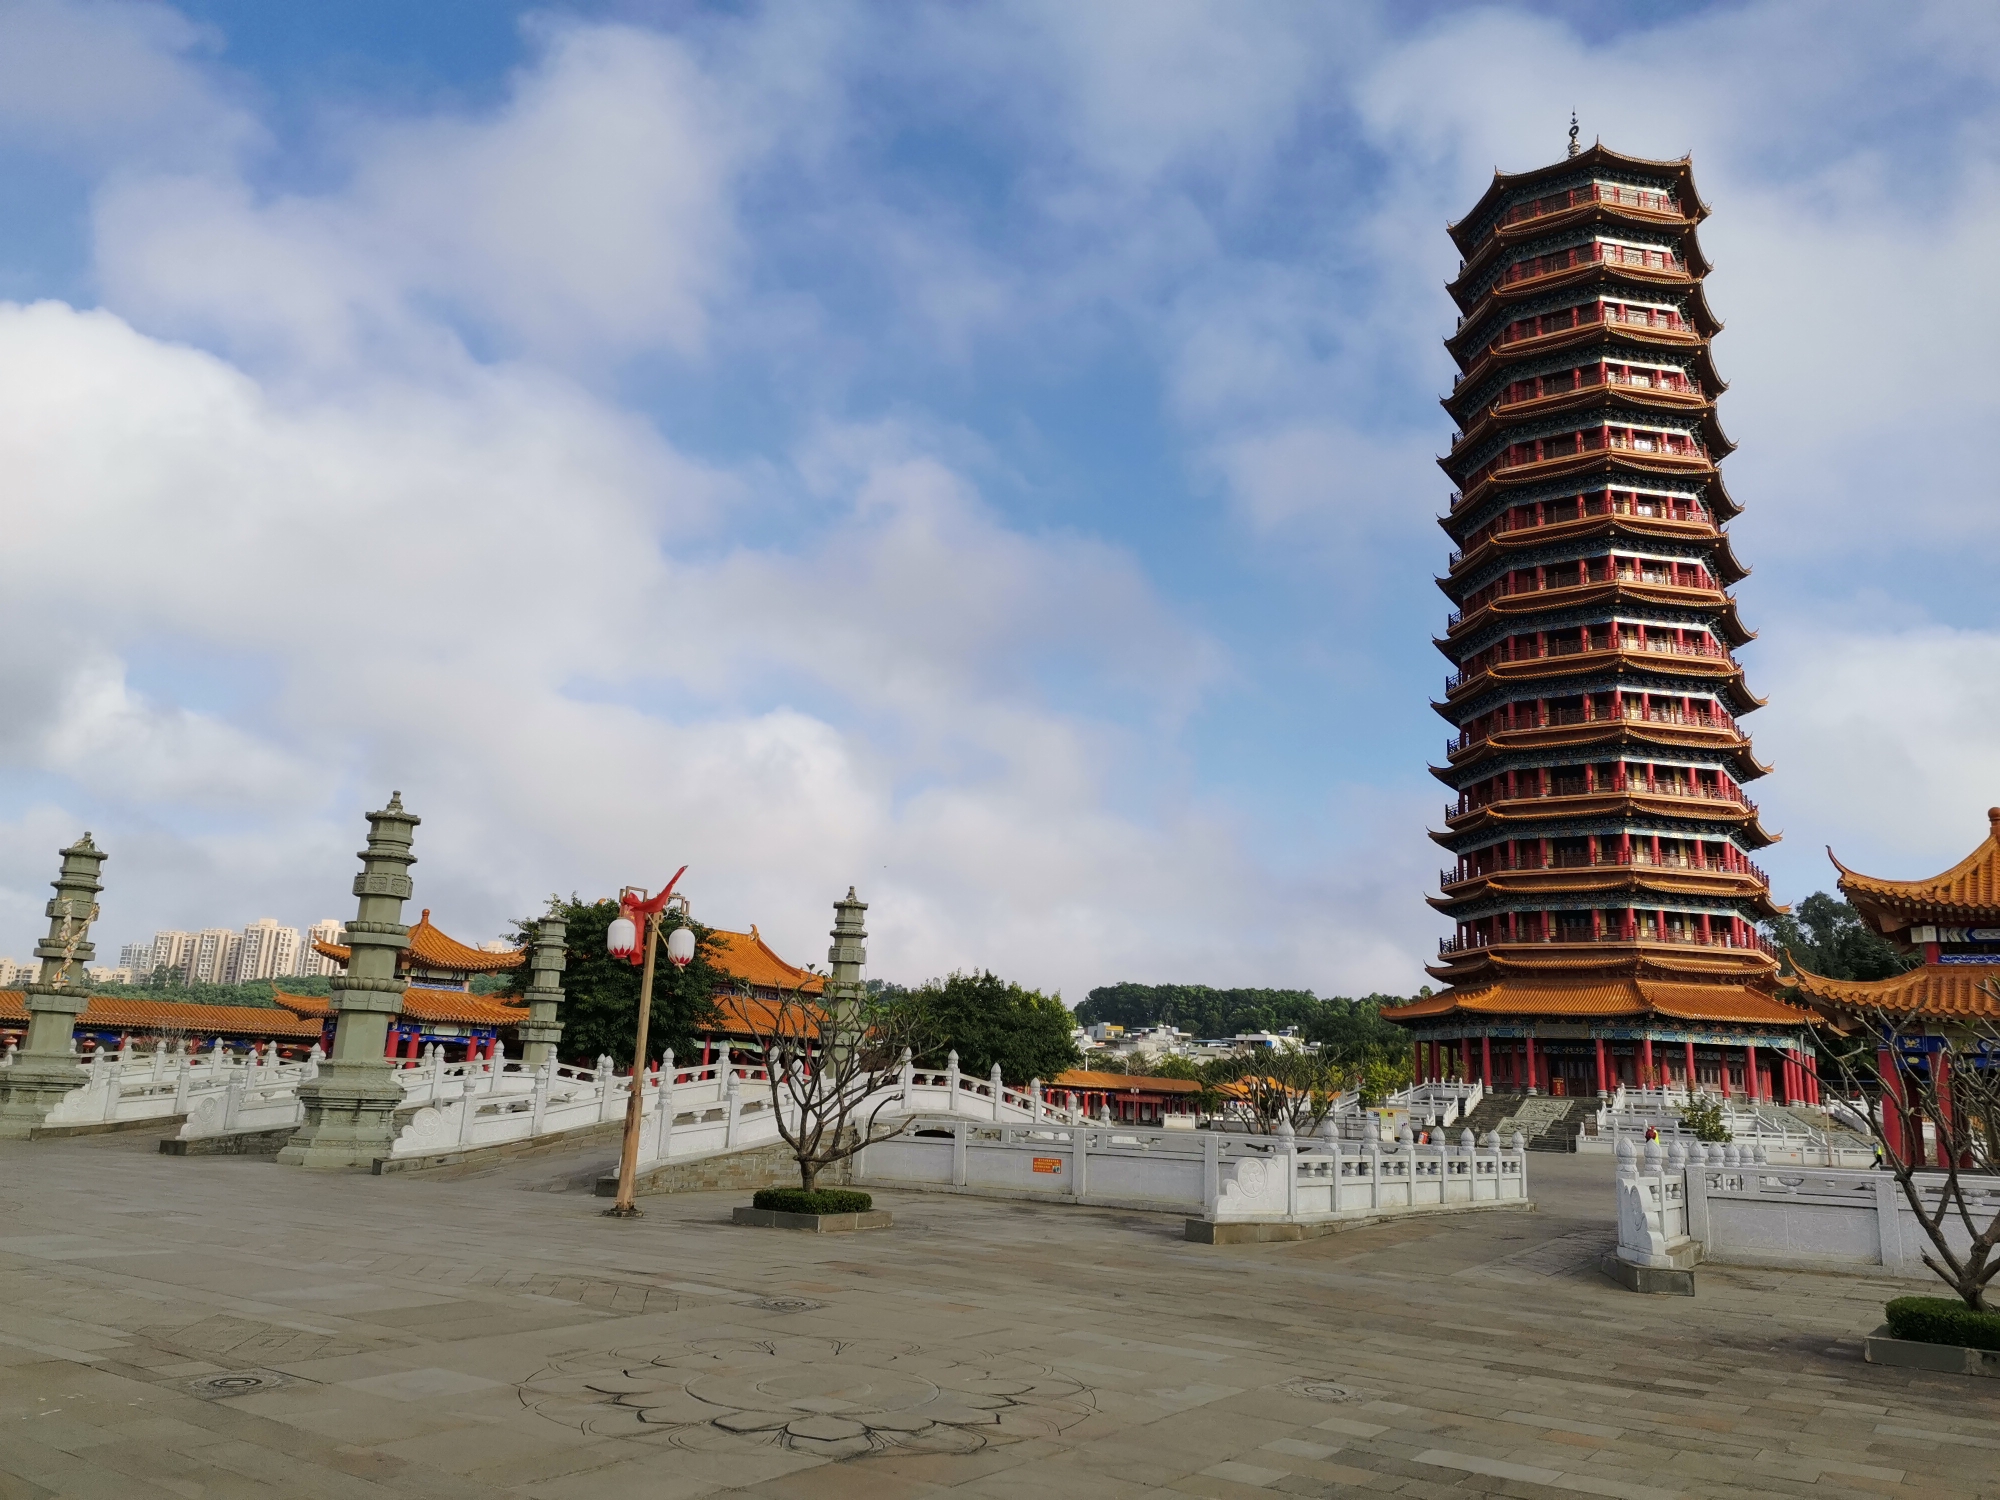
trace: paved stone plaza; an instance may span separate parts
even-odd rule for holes
[[[912,1194],[881,1194],[898,1227],[865,1237],[819,1237],[727,1225],[738,1192],[647,1199],[643,1221],[610,1222],[587,1190],[607,1154],[517,1164],[474,1179],[317,1175],[238,1158],[163,1159],[145,1134],[0,1146],[0,1496],[171,1496],[680,1497],[716,1492],[893,1500],[950,1489],[999,1497],[1193,1494],[2000,1495],[2000,1394],[1989,1383],[1868,1367],[1859,1350],[1890,1286],[1851,1278],[1703,1269],[1696,1299],[1644,1298],[1613,1287],[1593,1266],[1613,1238],[1608,1159],[1537,1156],[1530,1163],[1538,1209],[1409,1222],[1304,1243],[1218,1249],[1184,1243],[1178,1219]]]

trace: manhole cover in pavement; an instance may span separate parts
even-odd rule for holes
[[[1323,1379],[1301,1378],[1287,1383],[1284,1389],[1293,1394],[1315,1400],[1338,1403],[1357,1399],[1360,1393],[1339,1383]]]
[[[224,1399],[277,1388],[291,1383],[287,1377],[264,1370],[251,1370],[225,1373],[203,1377],[188,1382],[187,1387],[193,1394],[204,1399]]]
[[[772,1297],[758,1300],[754,1305],[764,1310],[779,1312],[786,1312],[816,1310],[822,1308],[825,1304],[811,1299],[790,1297]]]

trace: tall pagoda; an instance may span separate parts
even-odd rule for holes
[[[1685,1085],[1790,1102],[1815,1096],[1804,1013],[1774,999],[1776,963],[1754,925],[1777,910],[1753,854],[1771,841],[1744,786],[1764,774],[1738,721],[1759,706],[1732,651],[1750,639],[1728,589],[1745,575],[1724,530],[1739,512],[1716,468],[1732,447],[1718,423],[1710,340],[1721,327],[1705,302],[1697,225],[1706,215],[1687,161],[1648,161],[1574,143],[1568,158],[1533,172],[1501,175],[1451,234],[1464,259],[1449,289],[1462,314],[1447,346],[1461,372],[1443,403],[1459,426],[1442,466],[1456,486],[1441,524],[1454,543],[1441,588],[1454,605],[1438,647],[1452,664],[1437,711],[1453,726],[1437,776],[1452,792],[1436,840],[1454,859],[1432,904],[1456,923],[1430,972],[1449,988],[1387,1016],[1413,1029],[1421,1077],[1447,1072],[1500,1088],[1571,1095],[1603,1093],[1618,1084]]]

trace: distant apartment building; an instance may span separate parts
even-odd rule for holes
[[[231,982],[236,961],[243,940],[241,934],[229,929],[206,929],[194,935],[193,953],[186,976],[189,983],[225,984]]]
[[[149,974],[152,966],[153,943],[129,943],[121,946],[118,967],[142,975]]]
[[[298,972],[301,944],[298,928],[280,925],[274,918],[264,918],[245,927],[240,935],[229,971],[229,982],[238,983],[289,976]]]
[[[188,978],[196,947],[197,933],[177,930],[163,930],[155,933],[146,969],[148,976],[163,969],[170,975],[185,982]]]
[[[313,924],[307,931],[295,973],[304,976],[332,976],[341,972],[340,964],[317,951],[313,944],[322,943],[338,946],[344,943],[345,929],[339,919],[327,918]]]
[[[39,973],[39,960],[32,960],[24,964],[7,957],[0,957],[0,989],[17,989],[36,978]]]
[[[96,984],[114,984],[129,985],[134,983],[134,969],[127,964],[116,967],[95,966],[87,967],[84,972],[88,980]]]

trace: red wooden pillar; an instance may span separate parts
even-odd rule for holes
[[[1490,1091],[1493,1086],[1493,1080],[1490,1035],[1481,1035],[1481,1065],[1480,1080],[1483,1088]]]
[[[1531,1093],[1537,1089],[1537,1069],[1533,1034],[1529,1033],[1524,1039],[1524,1052],[1526,1072],[1526,1087]]]
[[[1930,1056],[1929,1061],[1938,1117],[1937,1166],[1944,1167],[1950,1166],[1948,1135],[1953,1119],[1950,1092],[1952,1084],[1948,1052],[1941,1048]]]
[[[1903,1085],[1896,1056],[1889,1047],[1878,1048],[1878,1073],[1882,1088],[1881,1103],[1883,1134],[1888,1144],[1888,1150],[1900,1161],[1907,1160]]]
[[[399,1040],[397,1032],[392,1027],[388,1032],[385,1043],[385,1057],[392,1058],[396,1055],[396,1048]]]
[[[1600,1096],[1606,1095],[1609,1091],[1607,1084],[1606,1050],[1603,1038],[1598,1037],[1595,1042],[1596,1064],[1596,1093]]]
[[[1687,1089],[1691,1092],[1695,1089],[1697,1076],[1694,1044],[1690,1041],[1685,1044],[1685,1082]]]
[[[1651,1036],[1645,1036],[1641,1042],[1641,1085],[1647,1087],[1656,1087],[1661,1084],[1655,1070]]]
[[[1745,1045],[1745,1097],[1752,1102],[1756,1102],[1760,1095],[1757,1073],[1756,1047],[1753,1043]]]

